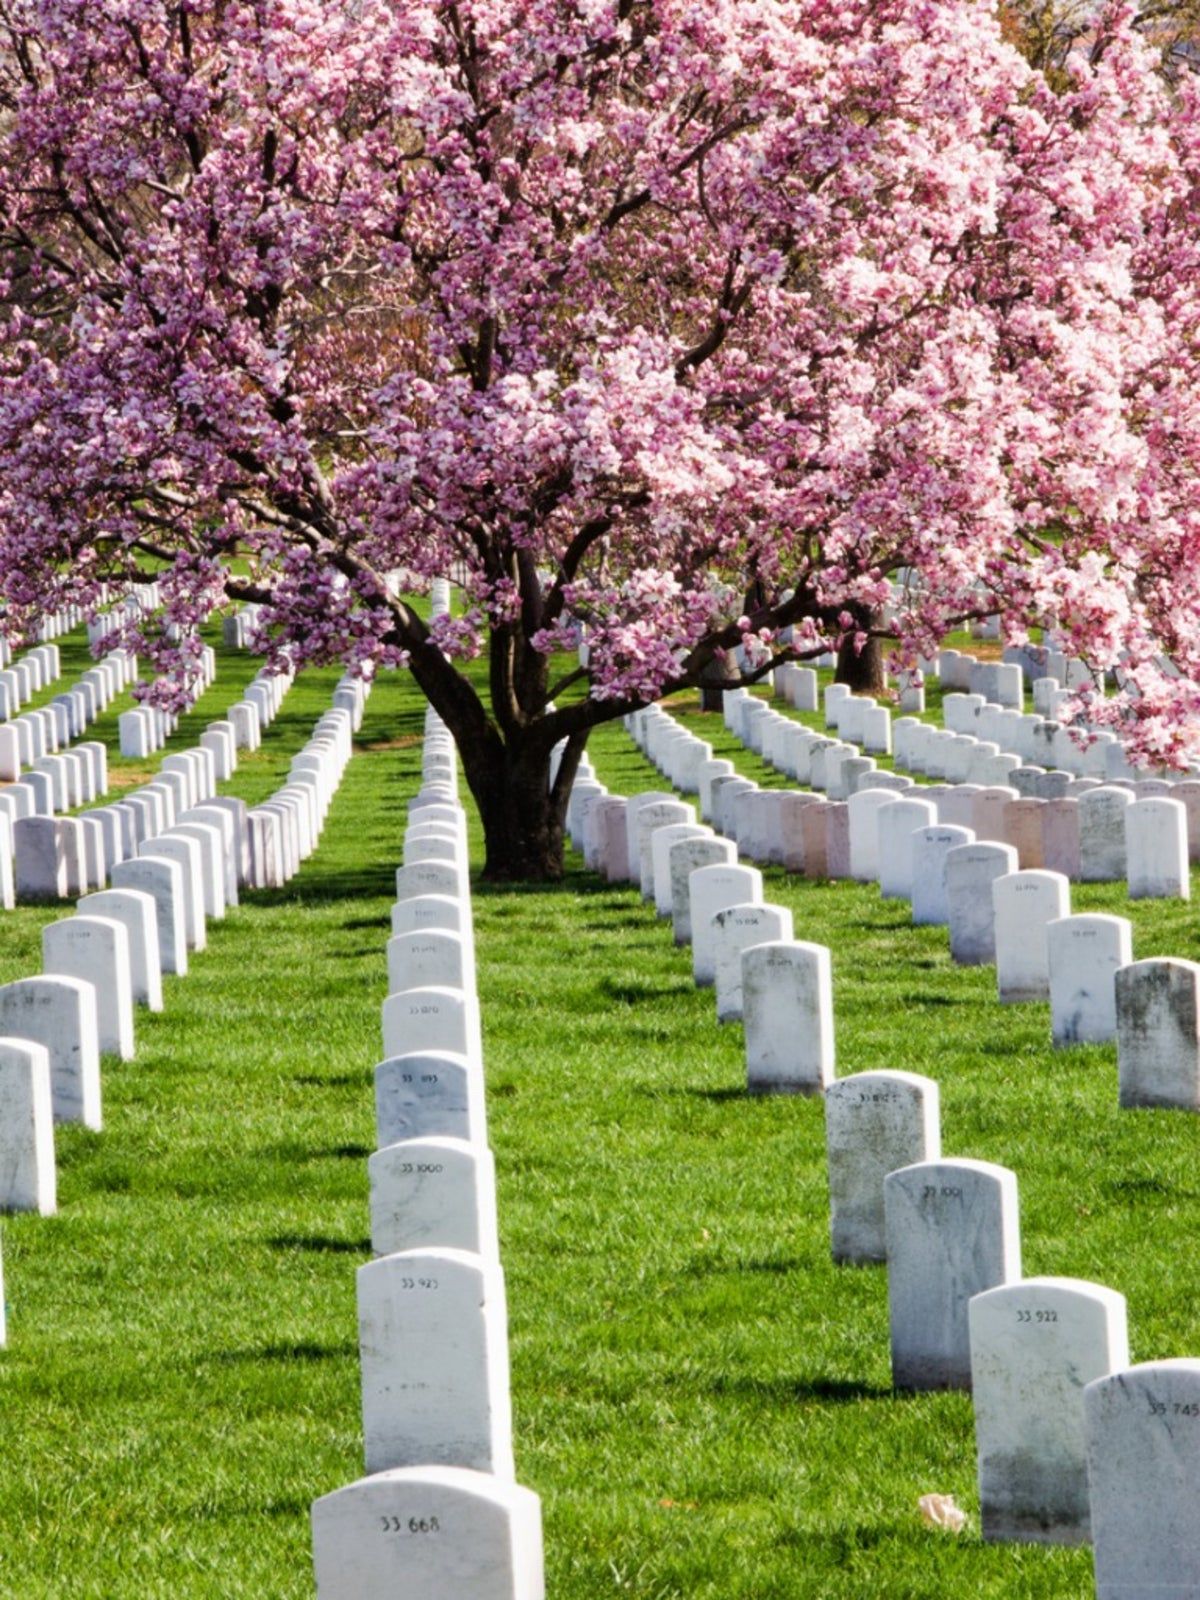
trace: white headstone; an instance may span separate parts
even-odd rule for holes
[[[711,829],[701,824],[679,823],[656,829],[652,835],[651,845],[653,899],[657,915],[664,918],[673,917],[673,882],[671,872],[671,851],[674,846],[687,840],[715,839]],[[729,841],[718,842],[728,845]]]
[[[139,847],[139,859],[172,862],[179,868],[179,880],[185,936],[188,947],[200,951],[207,947],[200,845],[196,840],[182,836],[161,834]],[[118,881],[114,872],[113,883]]]
[[[699,986],[709,986],[715,982],[716,947],[713,920],[716,913],[733,905],[762,903],[762,872],[757,868],[720,864],[697,869],[690,875],[689,884],[694,982]]]
[[[48,1053],[54,1121],[76,1122],[98,1131],[102,1125],[98,1040],[95,990],[90,983],[68,977],[45,976],[22,979],[0,987],[0,1036],[42,1044]]]
[[[973,1295],[1021,1277],[1016,1175],[1007,1169],[988,1162],[958,1159],[916,1164],[890,1173],[884,1179],[885,1213],[893,1380],[897,1388],[919,1390],[971,1387],[968,1304]]]
[[[1053,1041],[1056,1046],[1108,1042],[1116,1036],[1115,972],[1132,961],[1132,926],[1126,918],[1096,913],[1069,916],[1047,925],[1046,932],[1049,962]]]
[[[1070,883],[1064,874],[1031,868],[999,877],[992,884],[997,975],[1000,1001],[1006,1003],[1047,1000],[1050,993],[1048,951],[1046,929],[1050,922],[1070,915]]]
[[[476,1253],[490,1260],[499,1260],[494,1161],[490,1150],[476,1142],[445,1136],[406,1139],[375,1152],[368,1163],[372,1249],[379,1255],[420,1248],[449,1248]]]
[[[481,1027],[478,1002],[474,991],[427,985],[390,994],[382,1006],[383,1051],[386,1057],[433,1050],[465,1055],[476,1062],[482,1062]]]
[[[367,1471],[374,1472],[394,1467],[440,1465],[468,1467],[511,1479],[514,1474],[504,1282],[499,1263],[459,1249],[419,1249],[393,1253],[357,1269],[357,1287],[364,1440]]]
[[[145,892],[127,888],[106,890],[83,897],[77,903],[77,910],[82,916],[107,918],[124,924],[128,940],[132,999],[155,1012],[163,1009],[161,976],[162,968],[159,953],[156,903],[153,896]]]
[[[918,830],[937,827],[936,805],[913,794],[913,798],[898,798],[893,795],[877,814],[880,893],[885,898],[897,898],[911,900],[913,891],[913,836]]]
[[[42,930],[43,970],[46,974],[82,979],[95,988],[98,1039],[100,1051],[117,1054],[123,1060],[131,1060],[134,1054],[133,1000],[129,938],[123,922],[98,915],[77,915],[46,925]]]
[[[785,939],[745,946],[741,958],[741,983],[748,1090],[752,1093],[820,1093],[831,1083],[834,1071],[834,1025],[830,951],[818,944]],[[721,980],[718,968],[718,995]]]
[[[1128,1367],[1087,1385],[1083,1397],[1087,1450],[1096,1600],[1193,1600],[1200,1592],[1200,1545],[1195,1532],[1196,1494],[1200,1476],[1200,1359],[1173,1359]]]
[[[428,1050],[392,1057],[377,1064],[374,1074],[377,1138],[380,1149],[407,1140],[429,1137],[451,1137],[484,1147],[487,1143],[483,1072],[478,1063],[451,1052]]]
[[[545,1600],[540,1503],[534,1492],[494,1476],[465,1469],[430,1466],[387,1471],[362,1479],[315,1501],[312,1508],[313,1554],[318,1600],[447,1600]]]
[[[884,1211],[884,1180],[888,1173],[912,1164],[938,1162],[941,1155],[939,1088],[933,1079],[903,1071],[880,1070],[858,1073],[829,1084],[825,1094],[825,1111],[832,1251],[835,1262],[885,1262],[887,1253]]]
[[[34,1041],[0,1036],[0,1211],[34,1211],[47,1216],[56,1211],[56,1178],[49,1052]]]
[[[392,907],[391,918],[393,936],[409,933],[441,929],[458,933],[467,945],[473,947],[473,928],[470,901],[464,898],[441,894],[420,894],[397,901]]]
[[[916,925],[943,925],[948,922],[949,914],[946,886],[946,862],[951,850],[974,841],[972,829],[940,823],[936,826],[918,829],[912,834],[912,922]]]
[[[468,892],[466,875],[462,866],[451,862],[424,861],[399,867],[396,871],[396,900],[400,901],[426,895],[448,896],[455,899],[464,898]]]
[[[148,855],[117,864],[111,875],[113,888],[139,891],[150,895],[155,902],[158,955],[162,972],[185,976],[188,970],[186,931],[184,919],[183,873],[178,861]]]
[[[454,989],[475,989],[474,959],[460,934],[446,929],[432,928],[394,936],[387,942],[388,992],[392,995],[403,990],[431,986]]]
[[[1134,801],[1124,812],[1129,898],[1190,898],[1190,887],[1186,806],[1179,801],[1169,798],[1147,798]]]

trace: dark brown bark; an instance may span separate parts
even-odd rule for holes
[[[483,877],[491,881],[556,881],[563,876],[566,807],[586,738],[577,736],[568,742],[552,789],[549,782],[552,747],[537,725],[527,730],[510,732],[508,740],[490,740],[485,751],[460,749],[464,772],[479,810],[484,832],[486,856]]]
[[[881,639],[871,633],[861,651],[855,649],[853,637],[848,637],[841,645],[838,652],[835,681],[845,684],[857,693],[876,694],[886,690],[886,677]],[[854,614],[863,632],[878,624],[878,617],[864,610]]]

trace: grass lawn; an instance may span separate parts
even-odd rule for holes
[[[717,1025],[712,993],[692,988],[689,959],[634,891],[603,886],[576,859],[554,889],[474,889],[480,989],[511,1330],[518,1476],[544,1498],[549,1600],[798,1600],[802,1597],[1088,1596],[1090,1553],[983,1544],[925,1530],[915,1510],[919,1494],[941,1490],[975,1511],[972,1411],[965,1395],[894,1397],[890,1391],[885,1271],[831,1265],[820,1103],[745,1096],[740,1027]],[[244,895],[183,979],[167,978],[164,1014],[139,1013],[136,1061],[104,1063],[105,1131],[58,1130],[60,1216],[6,1218],[2,1229],[10,1346],[0,1359],[6,1422],[0,1447],[0,1595],[27,1600],[276,1600],[310,1595],[308,1503],[361,1473],[353,1268],[368,1258],[366,1158],[374,1144],[372,1092],[390,905],[407,798],[418,785],[423,704],[406,676],[381,678],[318,851],[287,891]],[[928,1073],[942,1085],[944,1150],[1008,1164],[1020,1181],[1026,1272],[1091,1277],[1128,1295],[1135,1360],[1200,1350],[1187,1242],[1200,1224],[1200,1121],[1177,1113],[1117,1112],[1113,1049],[1050,1050],[1048,1006],[999,1007],[992,969],[954,969],[943,930],[908,928],[904,910],[857,884],[812,884],[769,869],[766,895],[793,908],[797,934],[832,947],[839,1073],[888,1066]],[[336,672],[303,674],[257,756],[245,758],[229,790],[256,801],[274,788],[331,696]],[[1132,916],[1136,954],[1198,955],[1190,911],[1077,888],[1074,905]],[[617,726],[592,739],[599,776],[617,793],[664,785]],[[38,971],[40,928],[54,913],[26,908],[0,921],[0,982]],[[176,743],[225,710],[255,664],[221,649],[219,677]],[[698,712],[706,737],[758,779],[767,771]],[[113,760],[114,781],[143,769]]]

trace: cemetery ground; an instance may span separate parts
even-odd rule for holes
[[[488,1100],[510,1318],[518,1480],[542,1495],[552,1600],[809,1600],[817,1597],[1084,1596],[1091,1593],[1091,1552],[979,1543],[977,1515],[959,1537],[924,1528],[917,1497],[936,1490],[976,1512],[972,1409],[967,1394],[893,1395],[890,1382],[885,1268],[835,1268],[830,1260],[822,1109],[818,1100],[746,1096],[741,1027],[717,1025],[712,992],[692,987],[689,956],[633,890],[604,886],[573,857],[565,882],[549,889],[473,887]],[[0,1594],[23,1600],[311,1596],[309,1502],[362,1474],[353,1269],[368,1259],[367,1180],[389,913],[408,797],[419,785],[424,702],[403,674],[379,680],[319,849],[286,891],[244,894],[182,980],[166,977],[164,1013],[137,1012],[137,1058],[104,1061],[105,1131],[58,1128],[59,1215],[6,1217],[1,1227],[10,1345],[1,1355]],[[993,969],[952,967],[944,928],[910,928],[907,907],[851,882],[820,886],[767,868],[764,897],[792,908],[797,936],[832,948],[838,1075],[879,1066],[927,1073],[941,1084],[943,1151],[1011,1166],[1020,1184],[1024,1272],[1093,1278],[1128,1296],[1133,1360],[1200,1353],[1191,1241],[1200,1225],[1200,1123],[1183,1113],[1117,1111],[1114,1047],[1051,1050],[1047,1005],[999,1006]],[[255,801],[276,787],[333,689],[336,671],[301,675],[262,744],[225,789]],[[1126,901],[1122,886],[1073,886],[1073,909],[1117,911],[1135,923],[1135,955],[1200,955],[1188,905]],[[594,735],[589,754],[614,793],[663,786],[617,724]],[[0,982],[40,970],[40,928],[61,911],[25,908],[0,921]],[[218,676],[172,747],[230,704],[257,663],[221,649]],[[762,784],[785,784],[706,716],[703,736]],[[116,703],[94,735],[114,741]],[[113,787],[139,767],[113,758]]]

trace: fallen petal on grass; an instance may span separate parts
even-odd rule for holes
[[[921,1496],[918,1502],[918,1507],[925,1525],[956,1533],[962,1532],[966,1522],[966,1513],[955,1504],[954,1496],[933,1493]]]

